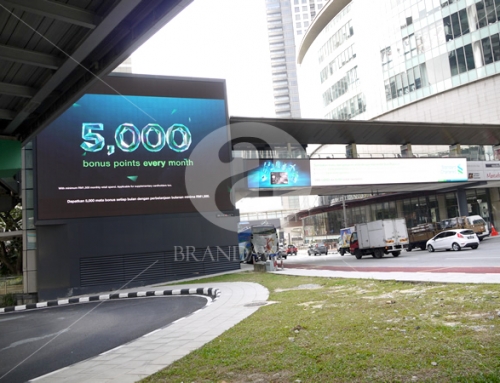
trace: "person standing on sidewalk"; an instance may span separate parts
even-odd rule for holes
[[[334,241],[333,244],[333,251],[334,255],[336,253],[338,253],[337,248],[337,242]]]

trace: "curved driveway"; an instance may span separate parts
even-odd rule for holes
[[[136,339],[146,334],[163,327],[205,306],[209,298],[197,296],[179,296],[177,297],[160,297],[139,299],[115,300],[49,308],[9,314],[0,316],[0,382],[16,383],[26,381],[95,356]]]
[[[122,383],[135,382],[160,370],[220,335],[233,326],[253,313],[268,299],[269,293],[264,287],[255,283],[236,282],[232,283],[214,283],[208,284],[198,283],[190,285],[167,286],[173,289],[207,287],[219,288],[222,294],[213,302],[193,314],[176,321],[170,325],[133,341],[92,358],[33,380],[34,382],[59,383],[81,383],[85,382],[114,383]],[[148,286],[148,290],[163,290],[165,286],[154,287]],[[130,289],[121,291],[124,293],[138,291],[138,289]]]

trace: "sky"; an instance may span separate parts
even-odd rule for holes
[[[190,5],[136,51],[132,54],[132,69],[134,73],[176,76],[215,78],[226,79],[229,116],[262,117],[275,117],[274,109],[266,19],[265,0],[195,0]],[[277,197],[244,199],[236,203],[241,212],[278,210],[282,208],[281,198]]]
[[[132,54],[132,67],[134,73],[176,76],[183,76],[227,79],[229,116],[266,117],[274,117],[269,51],[267,35],[265,4],[264,0],[195,0],[161,30]]]

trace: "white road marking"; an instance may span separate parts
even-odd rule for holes
[[[470,260],[487,259],[500,259],[500,257],[498,256],[494,256],[490,257],[464,257],[444,258],[452,260],[450,259],[467,260],[465,259]],[[483,267],[481,266],[476,266],[479,267]],[[484,266],[487,267],[491,267],[489,266]],[[461,266],[457,266],[455,267],[459,267]]]

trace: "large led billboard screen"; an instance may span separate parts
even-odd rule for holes
[[[204,209],[203,199],[207,201],[206,208],[213,210],[213,205],[207,202],[215,200],[220,211],[233,209],[229,193],[230,188],[224,187],[214,192],[206,189],[202,180],[214,171],[230,176],[228,139],[225,81],[209,80],[177,79],[154,76],[118,76],[109,77],[82,97],[44,130],[36,139],[37,201],[37,220],[148,214],[185,213]],[[204,150],[214,150],[219,156],[208,156],[207,161],[193,161],[190,156],[200,141],[209,136],[210,148],[204,143]],[[185,173],[189,166],[189,174],[199,178],[197,190],[186,190]],[[192,199],[197,199],[197,209],[193,206]]]

